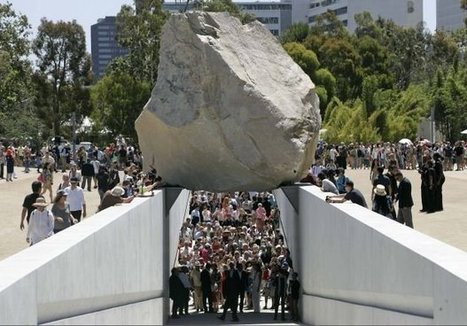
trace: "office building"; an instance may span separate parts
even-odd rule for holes
[[[92,66],[94,76],[98,79],[102,77],[108,64],[109,64],[112,59],[128,54],[128,50],[119,46],[116,40],[116,17],[109,16],[99,19],[97,23],[91,26],[91,44]]]
[[[460,0],[437,0],[436,7],[436,28],[449,31],[453,31],[458,29],[464,27],[464,21],[467,17],[467,11],[461,8],[460,4]]]
[[[273,35],[278,36],[282,35],[285,31],[292,23],[292,0],[284,0],[282,1],[260,2],[236,2],[236,5],[243,11],[254,15],[256,19],[265,25],[270,30]]]
[[[356,27],[354,16],[359,13],[366,11],[370,13],[375,20],[379,17],[392,20],[398,25],[408,27],[413,27],[424,21],[423,0],[335,0],[311,0],[308,15],[308,24],[313,25],[316,21],[317,17],[329,10],[333,11],[348,29],[352,33]]]
[[[276,1],[264,2],[260,1],[250,2],[235,2],[238,7],[243,11],[252,14],[270,30],[273,35],[280,36],[292,23],[292,0],[285,0],[281,1]],[[164,2],[163,7],[166,10],[173,13],[184,11],[186,4],[185,2]],[[194,2],[190,2],[188,5],[187,10],[193,10],[195,6]]]

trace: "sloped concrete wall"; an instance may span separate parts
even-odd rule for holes
[[[299,187],[296,203],[299,220],[293,232],[297,235],[299,242],[293,256],[300,261],[299,268],[303,289],[303,322],[310,324],[467,324],[467,253],[459,250],[356,205],[347,203],[330,205],[324,201],[325,195],[316,186]],[[290,209],[284,189],[283,195],[278,197],[279,207]],[[294,224],[288,221],[289,226]]]
[[[168,228],[169,212],[183,211],[187,205],[188,191],[183,190],[179,200],[173,200],[169,208],[166,202],[164,191],[156,191],[153,197],[145,198],[137,198],[130,204],[109,208],[58,234],[5,260],[0,263],[0,324],[41,324],[45,323],[62,324],[163,324],[164,297],[167,293],[167,277],[169,266],[169,237],[164,238],[164,229]]]
[[[291,244],[292,256],[300,274],[303,288],[302,304],[303,322],[311,324],[467,324],[467,254],[461,251],[353,204],[327,204],[324,200],[325,194],[315,187],[309,186],[292,190],[278,189],[276,195],[284,220],[284,229]],[[184,217],[189,194],[186,190],[157,191],[152,198],[136,198],[132,204],[110,208],[36,245],[0,262],[0,324],[163,324],[168,316],[167,279],[174,257],[173,245],[176,240],[176,231]]]

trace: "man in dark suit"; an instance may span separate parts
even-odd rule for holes
[[[211,313],[213,312],[212,299],[212,289],[210,269],[211,267],[209,263],[206,263],[205,267],[201,273],[201,280],[203,297],[203,301],[204,313]],[[208,302],[208,307],[206,304],[206,299]]]
[[[185,289],[182,282],[181,281],[178,276],[178,269],[174,267],[171,271],[171,275],[169,279],[169,293],[170,297],[173,301],[172,310],[172,318],[180,318],[177,314],[178,309],[182,307],[183,303],[183,298]]]
[[[243,270],[243,266],[241,263],[237,263],[237,269],[240,276],[240,312],[243,313],[244,303],[245,293],[248,287],[249,275],[249,273]]]
[[[229,264],[230,270],[226,271],[224,289],[223,294],[225,298],[223,314],[217,318],[221,319],[220,320],[224,321],[227,313],[227,309],[231,309],[232,313],[232,321],[237,322],[239,321],[237,313],[238,300],[241,286],[240,281],[240,274],[235,268],[234,262]]]
[[[398,222],[406,225],[409,227],[413,228],[413,225],[411,209],[413,205],[413,199],[411,193],[411,184],[409,180],[405,177],[403,175],[400,171],[396,171],[394,175],[396,179],[399,183],[398,189],[397,190],[396,199],[399,203],[399,209],[397,218]]]

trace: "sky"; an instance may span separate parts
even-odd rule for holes
[[[83,27],[86,33],[86,39],[88,52],[90,52],[90,31],[91,25],[95,24],[99,18],[103,18],[106,16],[115,16],[119,11],[122,5],[127,4],[132,4],[134,0],[9,0],[13,5],[14,10],[27,16],[32,27],[33,32],[35,33],[42,17],[55,21],[63,20],[64,21],[70,21],[74,19]],[[435,31],[436,21],[436,0],[425,0],[424,14],[427,26],[431,31]],[[0,0],[1,3],[6,0]]]
[[[86,33],[87,49],[89,53],[91,48],[90,37],[90,31],[91,25],[95,24],[99,18],[103,18],[106,16],[115,16],[119,11],[122,5],[127,4],[133,4],[133,0],[7,0],[12,4],[15,11],[26,15],[32,27],[34,34],[40,24],[41,18],[45,17],[49,20],[57,21],[61,20],[66,21],[71,21],[74,19],[81,25]],[[5,0],[0,0],[0,2],[4,2]]]

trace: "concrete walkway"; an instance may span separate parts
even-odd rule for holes
[[[24,197],[32,192],[31,187],[32,182],[37,179],[39,175],[35,169],[31,169],[30,173],[23,173],[23,168],[15,167],[17,178],[12,182],[7,182],[4,180],[0,180],[0,256],[0,260],[12,255],[28,247],[26,242],[27,222],[25,228],[22,232],[19,227],[20,225],[21,214]],[[88,218],[92,216],[96,211],[100,201],[97,189],[94,189],[90,192],[85,191],[85,199],[87,203],[87,210]],[[54,178],[53,191],[56,191],[61,181],[62,173],[54,173]],[[50,199],[48,191],[44,196],[49,203]],[[49,204],[49,209],[52,207]]]
[[[467,171],[451,171],[445,172],[446,181],[443,187],[443,197],[444,211],[429,214],[418,212],[421,208],[421,180],[420,176],[416,170],[402,170],[402,173],[411,181],[412,187],[412,194],[415,206],[412,209],[414,228],[419,231],[430,236],[467,252],[467,238],[465,235],[467,231]],[[369,170],[353,170],[347,169],[346,174],[355,184],[355,188],[359,189],[365,196],[368,204],[370,202],[372,185],[369,178]]]

